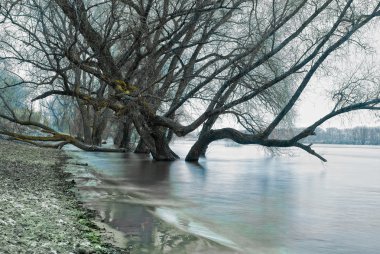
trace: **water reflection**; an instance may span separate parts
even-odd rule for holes
[[[130,239],[134,239],[143,245],[148,246],[153,243],[153,218],[151,214],[142,206],[125,204],[114,202],[109,203],[97,203],[94,207],[100,214],[102,221],[108,224],[115,229],[125,233]]]
[[[70,171],[76,175],[76,181],[84,202],[90,208],[98,211],[102,222],[123,233],[127,241],[124,245],[133,253],[192,253],[186,250],[199,247],[208,244],[194,235],[184,232],[187,230],[179,231],[174,227],[166,224],[157,218],[159,214],[170,217],[172,208],[178,208],[181,202],[171,200],[170,177],[171,163],[154,162],[145,156],[137,155],[111,155],[112,159],[101,153],[88,154],[83,152],[78,154],[95,167],[88,168],[84,171]],[[190,221],[180,216],[175,216],[182,227],[190,227]],[[220,248],[217,246],[209,246],[211,250]],[[157,209],[160,207],[165,207],[171,209]],[[91,179],[96,179],[95,185]]]
[[[255,147],[225,147],[219,144],[213,146],[207,160],[202,160],[197,164],[182,161],[170,162],[152,162],[149,157],[133,154],[126,155],[114,154],[96,154],[80,153],[81,157],[97,169],[91,173],[102,182],[81,187],[83,192],[92,191],[85,199],[100,212],[105,222],[129,236],[129,242],[145,247],[135,253],[160,253],[164,252],[181,253],[217,252],[236,253],[376,253],[380,246],[376,238],[380,233],[380,214],[373,212],[380,208],[380,188],[378,184],[380,177],[380,149],[371,147],[322,146],[318,148],[329,160],[328,164],[323,164],[308,155],[294,153],[292,157],[270,157]],[[202,237],[229,247],[228,249],[196,244]],[[190,144],[177,144],[173,147],[183,158]],[[173,232],[173,228],[163,224],[156,218],[160,218],[182,230]],[[157,247],[153,250],[147,250],[153,246]]]

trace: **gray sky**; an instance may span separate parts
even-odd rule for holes
[[[331,105],[329,106],[327,101],[322,94],[318,93],[312,93],[308,92],[302,99],[298,104],[298,115],[296,121],[296,127],[304,127],[309,125],[319,119],[324,115],[331,111]],[[323,128],[335,127],[338,128],[349,128],[357,126],[361,126],[365,125],[370,126],[380,126],[380,119],[375,117],[373,113],[369,113],[368,111],[356,111],[356,112],[341,117],[337,117],[330,120],[321,126]]]
[[[296,126],[301,127],[309,125],[319,119],[324,115],[330,112],[333,107],[331,100],[329,101],[326,94],[326,90],[330,87],[337,85],[331,80],[318,80],[314,78],[308,88],[304,92],[297,105],[298,115],[296,121]],[[345,63],[337,63],[337,67],[342,67],[342,70],[348,69],[340,75],[350,75],[349,70],[355,68],[354,66],[367,65],[375,63],[377,66],[374,73],[380,73],[380,36],[379,23],[377,22],[368,26],[367,29],[363,29],[361,34],[358,36],[361,43],[366,44],[371,49],[369,54],[363,54],[354,50],[347,55]],[[342,128],[348,128],[365,125],[370,126],[380,126],[380,113],[377,117],[374,112],[364,111],[362,110],[339,117],[333,118],[321,126],[323,128],[333,127]],[[340,73],[333,73],[337,76]]]

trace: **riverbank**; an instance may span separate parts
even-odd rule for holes
[[[71,190],[73,183],[66,181],[69,175],[63,172],[62,167],[67,158],[63,151],[51,149],[44,149],[18,143],[0,140],[0,230],[1,234],[0,241],[0,253],[123,253],[122,251],[108,245],[103,244],[101,233],[91,221],[91,213],[80,206],[79,202]]]

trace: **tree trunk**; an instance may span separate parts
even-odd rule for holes
[[[124,125],[123,120],[117,120],[117,129],[115,134],[113,138],[113,143],[116,147],[120,147],[124,135],[123,130],[124,132]]]
[[[130,146],[132,134],[133,130],[133,127],[132,122],[128,121],[127,120],[124,124],[123,122],[123,130],[121,142],[119,148],[126,148],[127,150],[131,150],[131,144]]]
[[[131,141],[133,130],[133,125],[131,121],[127,119],[121,120],[119,120],[117,125],[118,125],[117,129],[116,134],[114,137],[114,145],[119,148],[126,148],[127,150],[131,150]]]
[[[99,125],[100,112],[95,110],[93,120],[92,126],[93,125],[91,136],[91,144],[97,146],[101,146],[101,136],[102,132],[98,129]]]
[[[91,127],[89,121],[84,120],[83,123],[83,138],[85,143],[88,144],[92,144],[91,131]]]
[[[173,130],[169,129],[168,128],[166,138],[168,143],[170,143],[172,141],[174,134]]]
[[[97,146],[101,146],[102,144],[102,136],[106,128],[108,123],[108,119],[111,112],[109,109],[104,109],[104,111],[95,111],[94,114],[93,124],[92,139],[92,144]]]
[[[93,129],[92,138],[92,144],[96,146],[101,146],[102,144],[102,132],[99,128],[95,128]]]
[[[158,161],[174,161],[180,157],[174,153],[170,148],[164,128],[155,127],[149,136],[143,137],[140,132],[140,140],[134,152],[137,153],[151,153],[154,159]]]
[[[91,130],[90,117],[89,112],[87,106],[83,104],[83,102],[79,99],[77,99],[77,101],[81,116],[82,124],[83,137],[84,143],[91,145],[92,145],[92,137]]]
[[[166,129],[164,128],[157,127],[155,128],[154,129],[154,133],[153,131],[152,136],[154,140],[154,149],[151,149],[151,153],[154,159],[158,161],[173,161],[180,158],[179,157],[179,156],[173,152],[169,146],[169,144],[166,133]]]
[[[90,110],[89,106],[84,104],[82,100],[77,97],[76,99],[80,113],[82,122],[82,130],[84,143],[91,145],[92,145],[92,137],[91,119]],[[75,82],[76,86],[80,86],[78,85],[82,83],[86,83],[86,76],[84,73],[82,78],[81,74],[81,70],[79,68],[75,68]],[[78,87],[75,89],[79,89]]]
[[[212,141],[213,140],[210,140],[206,133],[201,136],[200,135],[198,139],[191,148],[187,155],[185,160],[188,161],[198,161],[200,157],[205,157],[205,154],[207,150],[208,146]]]
[[[141,114],[141,112],[137,111],[130,111],[128,116],[133,122],[134,126],[136,130],[140,136],[140,140],[138,145],[134,153],[140,153],[144,152],[149,151],[155,160],[160,161],[174,161],[180,157],[177,155],[170,149],[168,139],[167,141],[166,128],[164,127],[156,126],[152,125],[152,121],[148,118],[151,116],[151,112],[146,112],[145,111],[146,115]]]
[[[209,134],[212,128],[218,117],[219,116],[215,116],[211,117],[204,123],[198,138],[196,142],[191,148],[186,157],[186,161],[198,161],[200,157],[206,157],[206,153],[208,148],[208,145],[212,142],[209,138]]]
[[[141,154],[146,154],[150,153],[150,151],[148,147],[144,141],[143,138],[140,137],[140,139],[137,146],[134,151],[134,153]]]

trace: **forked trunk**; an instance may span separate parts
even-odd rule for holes
[[[130,111],[131,114],[129,116],[132,120],[137,132],[140,136],[140,140],[135,152],[136,153],[146,152],[145,147],[150,152],[154,160],[161,161],[173,161],[179,158],[174,152],[170,149],[168,140],[166,134],[166,128],[152,125],[150,121],[140,113],[137,111]]]
[[[171,149],[169,145],[165,131],[162,130],[162,128],[155,128],[150,135],[142,136],[141,135],[139,143],[135,150],[135,153],[151,153],[154,160],[161,161],[173,161],[179,158]]]

